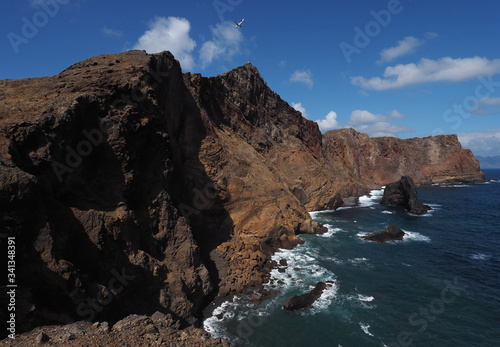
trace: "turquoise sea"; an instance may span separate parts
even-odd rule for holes
[[[485,170],[488,182],[484,184],[418,187],[419,199],[434,209],[424,216],[412,216],[400,208],[379,205],[383,190],[372,191],[370,195],[360,198],[360,206],[336,209],[336,211],[311,212],[313,219],[327,226],[329,231],[323,235],[300,235],[306,243],[291,250],[278,251],[272,258],[278,262],[285,258],[287,265],[273,271],[269,288],[280,290],[281,295],[266,299],[254,307],[248,297],[240,297],[221,305],[203,325],[214,337],[225,337],[238,346],[390,346],[500,346],[500,182],[500,170]],[[319,281],[330,281],[331,285],[311,309],[301,312],[289,312],[282,309],[283,302],[291,295],[306,293]],[[406,232],[404,240],[380,244],[364,241],[361,236],[386,227],[393,222]]]

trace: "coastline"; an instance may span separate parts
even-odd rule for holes
[[[271,322],[265,317],[280,317],[284,319],[283,315],[276,316],[276,311],[288,295],[306,290],[311,287],[315,281],[310,281],[305,284],[300,284],[294,289],[290,289],[294,282],[287,278],[288,271],[281,273],[275,270],[277,276],[273,278],[276,284],[279,279],[283,282],[277,289],[285,291],[278,296],[278,302],[272,298],[267,300],[268,303],[262,306],[270,310],[270,313],[265,313],[265,309],[253,308],[250,298],[241,298],[218,312],[219,316],[223,319],[233,320],[236,315],[240,329],[238,330],[232,326],[230,335],[225,335],[225,337],[230,337],[230,341],[237,342],[239,337],[243,346],[248,346],[247,334],[251,335],[261,330]],[[351,285],[342,278],[334,274],[332,280],[341,287],[336,287],[334,291],[326,295],[322,298],[325,305],[317,310],[312,309],[308,312],[304,312],[299,315],[290,314],[287,316],[294,317],[300,322],[300,317],[313,317],[318,315],[324,319],[326,314],[332,310],[336,312],[336,309],[331,308],[328,310],[327,308],[333,301],[340,305],[342,301],[338,302],[346,295],[341,292]],[[399,242],[407,247],[411,245],[430,245],[436,241],[430,236],[405,229],[404,231],[408,233],[403,241],[396,241],[391,244],[393,248],[399,248]],[[306,235],[305,242],[303,245],[297,246],[303,249],[308,247],[312,251],[320,244],[319,241],[325,238],[330,239],[336,235],[342,235],[346,232],[334,227],[328,226],[329,232],[324,235]],[[365,307],[370,310],[375,308],[380,299],[375,295],[368,292],[362,292],[349,298],[355,306]],[[498,182],[488,178],[487,182],[471,184],[458,184],[442,185],[438,187],[425,185],[424,189],[433,189],[439,195],[439,191],[434,189],[445,189],[450,192],[457,191],[464,191],[474,186],[479,187]],[[278,264],[281,259],[286,259],[288,266],[292,268],[292,275],[297,255],[292,256],[297,249],[297,247],[292,250],[287,250],[283,253],[277,252],[277,257],[273,258]],[[362,206],[341,208],[340,211],[352,210],[354,212],[357,208],[359,213],[363,213],[358,209],[362,208],[369,212],[373,206],[373,200],[377,200],[377,192],[371,196],[376,199],[367,199]],[[365,322],[360,322],[361,330],[367,337],[378,338],[377,332],[372,330],[373,326]],[[368,259],[364,257],[349,259],[351,266],[359,267],[360,266],[365,267],[374,259]],[[332,255],[328,259],[322,254],[322,259],[342,267],[346,266],[345,260],[342,260]],[[311,213],[316,215],[314,221],[321,222],[320,215],[335,215],[339,210],[333,211],[315,211]],[[431,216],[436,213],[441,215],[442,206],[430,203],[435,210],[423,217],[434,219]],[[481,261],[490,259],[488,255],[474,254],[470,256],[472,260]],[[330,254],[340,250],[335,246],[324,245],[319,248],[325,250]],[[224,334],[220,335],[220,329],[204,328],[209,331],[219,331],[213,336],[224,336]],[[305,257],[305,262],[310,264],[314,262],[312,258]],[[253,313],[247,314],[243,313],[248,310]],[[300,253],[302,257],[308,253]],[[241,335],[233,335],[239,331]],[[268,318],[274,321],[278,318]],[[358,234],[357,237],[361,238],[362,234]],[[403,266],[412,266],[404,263]],[[301,281],[299,276],[296,281]],[[385,339],[387,345],[390,342]],[[366,346],[372,346],[371,343]],[[500,170],[498,172],[500,178]]]
[[[212,300],[265,289],[272,272],[283,270],[272,259],[280,248],[296,249],[305,242],[296,235],[330,234],[313,219],[307,211],[345,208],[374,187],[387,184],[409,171],[418,183],[461,177],[481,179],[479,164],[472,153],[461,146],[455,134],[403,140],[391,137],[373,138],[352,129],[338,129],[322,134],[317,124],[305,118],[269,88],[256,67],[249,63],[220,75],[207,78],[198,74],[182,73],[179,62],[168,52],[149,55],[141,50],[93,57],[75,64],[55,76],[21,80],[5,80],[0,95],[4,100],[0,110],[9,116],[0,120],[0,202],[9,208],[0,216],[22,251],[18,256],[23,265],[17,272],[20,286],[17,332],[29,331],[38,326],[55,323],[63,324],[85,319],[113,324],[132,314],[152,315],[157,311],[171,315],[181,328],[200,325],[203,312],[217,309],[207,305]],[[359,148],[371,149],[367,161]],[[415,148],[434,148],[416,152]]]

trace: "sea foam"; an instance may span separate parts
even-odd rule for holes
[[[374,205],[379,203],[379,202],[382,198],[384,191],[385,186],[380,189],[375,190],[371,190],[369,194],[359,197],[359,203],[360,207],[371,207]]]
[[[492,257],[489,255],[481,253],[476,253],[478,254],[474,254],[470,255],[470,258],[474,260],[486,260]]]
[[[359,323],[359,324],[364,333],[368,335],[373,337],[374,335],[370,333],[368,329],[370,328],[370,325],[366,323],[360,322]]]

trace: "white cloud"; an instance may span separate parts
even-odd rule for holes
[[[308,88],[312,88],[312,87],[314,83],[312,79],[312,74],[310,71],[302,70],[296,70],[292,75],[290,78],[290,82],[301,83],[305,84]]]
[[[337,112],[331,111],[322,119],[316,121],[318,124],[321,131],[325,132],[329,130],[345,127],[352,127],[358,131],[368,133],[370,136],[375,137],[390,136],[397,137],[398,134],[403,133],[413,132],[414,130],[401,125],[392,124],[388,121],[392,119],[402,119],[407,118],[396,110],[390,111],[390,116],[386,116],[378,114],[374,114],[365,110],[354,110],[351,115],[346,125],[339,124]],[[307,113],[305,107],[300,103],[292,103],[292,107],[296,110],[302,113],[303,116],[309,119],[312,119]]]
[[[306,112],[306,110],[302,105],[301,103],[296,103],[292,102],[292,107],[296,110],[302,113],[302,114],[305,118],[309,118],[309,116]]]
[[[354,110],[351,114],[348,123],[348,125],[353,126],[359,125],[365,123],[372,123],[376,122],[385,121],[389,118],[388,117],[381,115],[376,115],[368,111],[364,110]]]
[[[346,125],[352,127],[358,131],[368,133],[371,137],[391,136],[395,137],[400,133],[412,132],[413,130],[405,126],[393,124],[389,122],[392,119],[404,119],[408,118],[396,110],[390,111],[390,116],[386,116],[379,114],[374,114],[366,110],[353,110]]]
[[[498,107],[500,107],[500,97],[493,98],[489,97],[487,97],[479,100],[482,105]]]
[[[113,37],[117,38],[122,36],[124,34],[120,31],[115,29],[109,28],[105,26],[106,27],[101,28],[101,32],[104,36]]]
[[[427,40],[434,38],[438,36],[437,33],[427,32],[424,39],[420,39],[410,36],[405,37],[402,41],[401,39],[396,46],[387,48],[380,52],[380,60],[376,63],[386,63],[403,56],[415,53],[417,47],[421,46],[427,42]]]
[[[323,132],[334,129],[339,128],[339,124],[337,118],[337,113],[333,111],[331,111],[324,117],[326,118],[319,120],[315,120],[318,124],[321,131]],[[309,115],[308,115],[304,106],[300,103],[293,103],[292,101],[292,107],[296,110],[302,113],[303,117],[310,119],[311,119]]]
[[[183,68],[189,70],[194,67],[194,60],[191,54],[197,43],[189,36],[190,28],[190,23],[186,18],[170,17],[157,17],[150,23],[150,29],[145,32],[138,40],[138,42],[134,45],[134,49],[146,50],[149,53],[157,53],[166,50],[170,51],[180,62]]]
[[[399,119],[407,119],[407,116],[406,116],[402,114],[396,110],[392,110],[390,114],[392,118]]]
[[[483,75],[490,75],[500,73],[500,59],[491,60],[477,56],[470,58],[455,58],[446,57],[438,60],[422,59],[417,63],[405,64],[400,64],[393,66],[388,66],[385,70],[383,77],[374,77],[369,79],[359,76],[351,77],[351,84],[365,88],[363,89],[384,90],[402,88],[422,83],[437,82],[457,82],[477,77]]]
[[[397,137],[399,133],[404,133],[413,132],[414,130],[404,126],[388,123],[390,122],[375,122],[375,123],[359,125],[354,127],[357,131],[368,133],[372,137],[382,137],[386,136]]]
[[[396,46],[384,49],[380,53],[380,60],[377,62],[380,63],[389,62],[399,57],[410,54],[414,53],[416,48],[424,43],[424,41],[411,36],[407,36],[402,40],[400,40]]]
[[[500,111],[500,97],[487,97],[479,99],[479,105],[470,111],[474,114],[480,116],[494,115],[498,115]]]
[[[475,155],[488,156],[496,156],[500,155],[500,128],[481,131],[474,131],[470,132],[460,133],[458,135],[459,140],[463,147],[471,150]]]
[[[325,117],[324,119],[315,121],[318,123],[318,124],[321,131],[323,132],[334,129],[339,128],[339,124],[337,118],[337,113],[333,111],[330,111]]]
[[[203,69],[209,65],[215,60],[220,59],[229,60],[236,54],[240,53],[240,46],[243,41],[243,36],[242,31],[235,28],[232,22],[227,21],[219,23],[214,27],[211,27],[212,39],[203,44],[200,51],[200,58]]]

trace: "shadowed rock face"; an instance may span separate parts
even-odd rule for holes
[[[418,198],[416,187],[410,176],[403,176],[400,180],[389,184],[385,187],[383,197],[380,203],[385,205],[402,206],[410,213],[418,215],[423,215],[432,209],[427,205],[423,204]]]
[[[405,233],[394,224],[391,224],[385,229],[380,232],[371,233],[362,237],[364,239],[369,241],[373,241],[378,243],[382,243],[388,241],[398,241],[403,240],[404,235]]]
[[[270,257],[275,247],[293,247],[302,242],[296,235],[326,231],[309,217],[308,210],[332,209],[342,205],[342,198],[365,193],[371,186],[393,181],[395,173],[418,175],[419,183],[461,179],[474,181],[484,178],[472,153],[462,149],[455,136],[403,140],[388,138],[372,139],[351,129],[320,133],[317,124],[304,118],[269,88],[254,66],[248,64],[209,79],[197,74],[182,74],[179,64],[169,52],[151,55],[138,51],[94,57],[73,65],[56,76],[18,80],[0,80],[0,223],[9,235],[16,235],[19,294],[17,298],[18,332],[38,325],[69,322],[84,319],[114,322],[130,314],[151,314],[157,310],[171,315],[185,325],[198,323],[203,309],[214,297],[243,292],[251,287],[260,288],[271,268]]]

